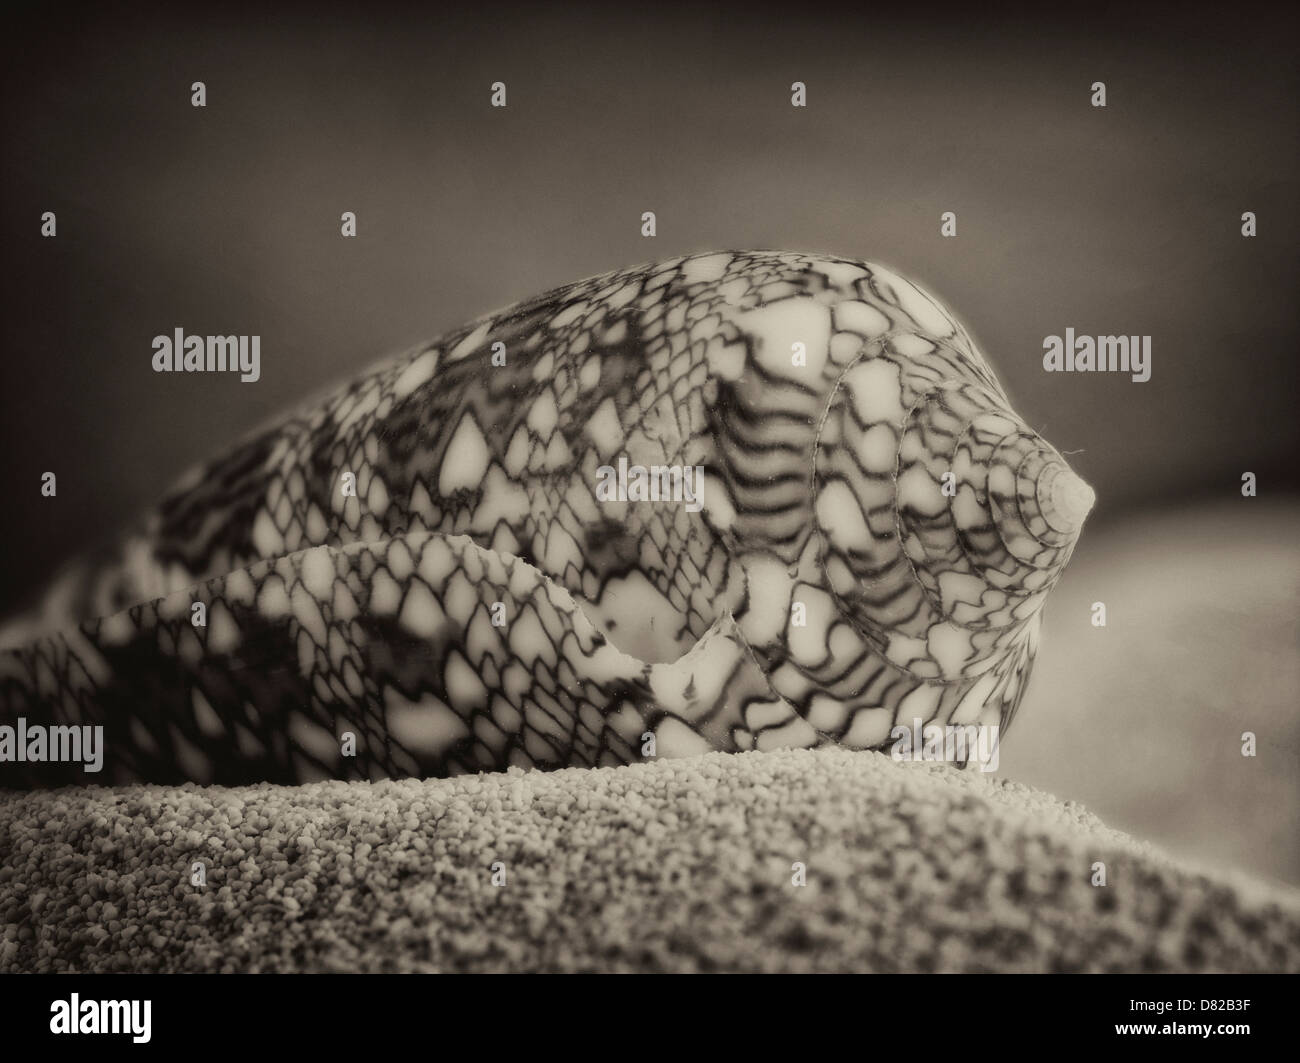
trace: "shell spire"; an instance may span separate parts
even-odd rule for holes
[[[1095,495],[1060,454],[1017,416],[977,348],[956,324],[947,338],[906,331],[869,346],[838,380],[827,408],[814,463],[815,508],[824,577],[848,624],[870,649],[837,692],[855,700],[887,676],[894,681],[894,695],[868,694],[867,699],[893,709],[893,723],[1009,724],[1025,687],[1036,646],[1042,605],[1069,559]]]

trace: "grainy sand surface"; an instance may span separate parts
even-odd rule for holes
[[[614,769],[509,774],[399,783],[326,783],[299,787],[70,789],[0,796],[1,969],[53,971],[1191,971],[1300,970],[1300,893],[1238,877],[1199,872],[1111,830],[1081,808],[1029,788],[942,766],[894,763],[883,755],[830,749],[708,756]],[[192,863],[206,864],[206,887],[191,886]],[[1106,865],[1107,886],[1090,885],[1097,861]],[[505,886],[492,885],[492,864],[504,864]],[[795,863],[806,866],[806,886],[792,885]]]

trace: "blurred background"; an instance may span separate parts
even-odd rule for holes
[[[923,284],[968,323],[1022,413],[1096,487],[1099,502],[1064,581],[1049,602],[1041,664],[1002,758],[1002,774],[1083,802],[1112,823],[1181,853],[1300,884],[1300,475],[1297,471],[1297,86],[1294,18],[1247,5],[1133,10],[1092,3],[1083,14],[857,8],[652,5],[645,10],[481,5],[469,12],[318,6],[101,9],[44,3],[14,5],[4,41],[0,223],[4,241],[0,376],[0,472],[8,486],[0,529],[0,613],[27,601],[65,558],[110,536],[189,467],[276,413],[377,360],[514,300],[605,270],[709,248],[786,247],[880,261]],[[174,330],[262,336],[261,381],[151,372],[151,338]],[[1080,334],[1151,334],[1154,374],[1142,385],[1121,374],[1044,374],[1041,339],[1070,327]],[[491,82],[507,83],[508,108],[489,107]],[[1259,735],[1259,756],[1240,757],[1241,731]],[[342,211],[357,212],[358,237],[339,236]],[[1242,472],[1257,473],[1259,498],[1240,497]],[[58,238],[39,236],[44,210],[57,212]],[[57,499],[40,497],[40,475],[58,473]],[[642,211],[658,214],[657,238],[640,237]],[[190,106],[191,82],[207,83],[207,108]],[[807,83],[808,107],[789,106],[794,80]],[[1107,603],[1108,627],[1091,627],[1091,602]],[[957,238],[940,237],[942,212],[957,213]],[[1242,212],[1256,212],[1259,236],[1241,237]],[[1089,105],[1092,82],[1106,82],[1107,107]]]

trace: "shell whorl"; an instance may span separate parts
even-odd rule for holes
[[[1060,455],[1017,416],[982,356],[961,329],[942,337],[909,329],[871,340],[835,383],[819,428],[813,463],[814,518],[821,577],[851,635],[828,632],[829,669],[813,669],[822,689],[838,697],[893,711],[897,723],[909,723],[914,709],[921,719],[1010,722],[1034,654],[1041,607],[1069,558],[1094,495]],[[886,721],[882,712],[864,733],[877,738]]]
[[[987,670],[1034,618],[1069,557],[1092,494],[1053,448],[1024,425],[998,392],[972,380],[950,379],[921,391],[884,349],[843,374],[829,408],[814,465],[817,522],[827,583],[855,626],[897,669],[919,678],[953,680],[976,676]]]
[[[1009,723],[1025,687],[1036,648],[1041,607],[1067,562],[1095,496],[1059,453],[1018,417],[982,354],[954,318],[932,297],[880,267],[868,266],[874,279],[868,291],[887,305],[910,306],[914,326],[856,339],[858,352],[835,380],[816,431],[811,484],[816,566],[801,565],[794,599],[829,596],[834,607],[818,611],[824,655],[791,653],[786,668],[773,671],[773,685],[807,720],[851,745],[883,744],[890,723],[921,721]],[[831,340],[844,357],[846,336]]]

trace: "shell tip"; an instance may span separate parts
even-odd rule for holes
[[[1051,508],[1070,525],[1076,528],[1081,525],[1095,504],[1096,496],[1094,490],[1083,480],[1067,468],[1053,479],[1051,486]]]

